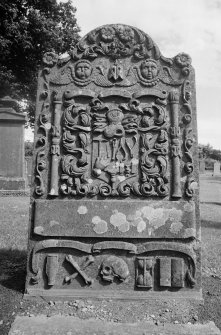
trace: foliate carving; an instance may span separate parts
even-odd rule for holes
[[[78,44],[72,54],[73,59],[80,57],[96,58],[99,55],[105,55],[113,59],[117,59],[123,57],[132,56],[132,55],[136,58],[141,59],[149,56],[153,53],[159,59],[161,55],[157,47],[150,38],[149,36],[145,35],[137,29],[132,28],[119,25],[111,25],[113,26],[104,27],[100,29],[96,30],[91,33],[87,35],[85,42]]]
[[[193,145],[192,129],[190,128],[184,130],[184,150],[186,157],[187,161],[184,166],[185,171],[187,174],[191,174],[193,171],[193,158],[192,154],[191,149]]]
[[[184,76],[188,76],[190,72],[190,66],[192,61],[191,58],[188,54],[184,53],[181,53],[176,56],[175,56],[174,60],[176,65],[182,69],[182,73]]]
[[[44,54],[43,59],[43,63],[48,66],[51,67],[55,65],[57,63],[58,59],[58,55],[56,53],[52,52],[48,52]]]
[[[191,98],[190,83],[189,81],[185,80],[182,86],[182,91],[183,105],[185,113],[183,117],[183,121],[185,124],[189,124],[191,122],[192,118],[192,110],[190,100]]]
[[[188,198],[192,198],[194,194],[195,185],[195,181],[193,177],[191,175],[187,175],[187,177],[185,187],[185,193]]]
[[[56,64],[61,68],[56,75],[52,75],[50,79],[51,83],[59,85],[66,85],[72,82],[78,86],[86,86],[92,83],[102,87],[111,87],[116,86],[129,87],[139,83],[144,86],[149,87],[154,86],[161,82],[165,84],[179,86],[183,84],[183,77],[187,77],[191,70],[191,59],[187,54],[181,53],[172,59],[168,59],[162,56],[158,48],[149,36],[137,29],[122,25],[109,25],[97,29],[90,33],[75,46],[70,52],[68,57],[59,59],[53,52],[45,54],[43,61],[47,68],[48,73],[50,73],[50,68]],[[132,62],[128,63],[122,62],[123,59],[131,57]],[[100,57],[107,58],[100,63],[96,61]],[[133,66],[135,62],[139,64]]]
[[[103,261],[101,265],[100,272],[100,274],[102,278],[102,280],[112,283],[116,277],[120,282],[122,282],[126,280],[129,276],[129,271],[127,263],[121,258],[119,257],[114,256],[110,256],[103,260]]]
[[[63,147],[67,154],[62,157],[61,164],[63,173],[61,177],[62,182],[61,186],[61,190],[63,194],[69,194],[74,195],[78,194],[83,195],[87,194],[90,188],[86,185],[87,181],[89,165],[90,151],[90,136],[89,136],[91,129],[91,118],[89,114],[87,109],[80,105],[76,104],[74,100],[72,99],[66,102],[66,108],[63,115],[63,132],[62,141]]]
[[[190,82],[187,80],[185,80],[182,86],[182,95],[184,112],[183,121],[185,127],[183,131],[184,140],[183,141],[184,150],[185,158],[186,161],[184,165],[184,170],[187,175],[187,177],[185,185],[185,195],[189,198],[191,198],[194,194],[194,187],[195,181],[192,175],[193,173],[193,161],[192,148],[194,143],[193,136],[193,131],[190,125],[192,119],[191,96],[191,91]]]
[[[46,148],[47,144],[48,132],[51,127],[49,110],[48,91],[45,90],[43,96],[45,97],[45,101],[43,102],[42,109],[41,113],[39,117],[39,131],[38,136],[36,142],[36,148],[37,152],[36,157],[36,172],[35,177],[37,185],[35,187],[35,192],[37,196],[41,196],[43,195],[45,191],[45,187],[43,177],[43,173],[46,168],[47,165],[46,160]]]
[[[168,195],[167,161],[168,149],[167,116],[164,99],[157,98],[149,105],[141,103],[138,99],[130,99],[129,103],[112,104],[104,103],[98,98],[93,98],[88,106],[76,104],[73,98],[65,102],[66,108],[63,114],[63,129],[62,144],[66,153],[61,160],[62,173],[61,180],[61,192],[66,195],[87,195],[94,196],[99,194],[105,197],[110,195],[115,196],[119,195],[125,197],[132,193],[145,196],[164,196]],[[140,158],[138,155],[140,150]]]

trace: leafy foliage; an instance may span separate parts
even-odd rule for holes
[[[28,140],[26,141],[25,142],[25,157],[29,157],[33,156],[34,145],[33,142],[32,142]]]
[[[221,150],[215,149],[209,144],[205,145],[199,144],[199,156],[202,158],[213,160],[221,161]]]
[[[11,1],[0,0],[0,52],[1,56],[0,61],[0,97],[8,95],[19,100],[27,100],[27,110],[30,122],[33,126],[34,119],[35,101],[37,80],[37,76],[43,54],[48,51],[54,51],[59,54],[71,49],[79,39],[79,28],[75,17],[76,9],[71,3],[71,0],[65,3],[59,3],[55,0],[9,0]]]

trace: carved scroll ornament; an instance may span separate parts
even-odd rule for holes
[[[94,196],[99,194],[103,196],[128,196],[132,194],[144,196],[164,196],[168,195],[167,160],[168,151],[167,114],[165,108],[164,94],[162,100],[156,97],[150,105],[141,104],[139,100],[131,98],[128,103],[122,103],[115,106],[103,103],[99,98],[92,99],[89,105],[76,104],[75,100],[71,98],[65,103],[67,107],[63,114],[63,131],[62,142],[65,153],[61,161],[62,172],[61,181],[61,192],[65,195],[87,195]],[[92,164],[90,167],[90,159],[92,155]]]

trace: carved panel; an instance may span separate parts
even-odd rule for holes
[[[32,205],[30,218],[29,253],[29,266],[26,289],[29,294],[48,294],[46,290],[52,286],[55,295],[98,296],[100,291],[103,296],[148,298],[152,293],[159,296],[165,292],[170,293],[173,297],[193,294],[200,295],[200,239],[198,191],[196,108],[194,71],[190,56],[182,52],[172,58],[164,57],[157,46],[148,35],[136,28],[118,24],[97,28],[81,39],[66,57],[60,57],[52,52],[47,52],[43,59],[44,66],[39,76],[36,116],[35,157],[35,177],[32,190]]]
[[[153,196],[165,197],[169,194],[168,179],[168,117],[166,109],[166,92],[143,92],[141,97],[134,98],[126,95],[122,90],[113,95],[119,102],[113,102],[112,93],[106,96],[103,100],[110,98],[111,102],[105,103],[99,98],[93,98],[87,105],[77,104],[68,91],[68,98],[65,102],[66,107],[64,111],[62,123],[63,129],[62,143],[64,151],[61,161],[61,184],[60,188],[63,195],[97,196],[99,195],[103,197],[116,196],[126,197],[131,195],[148,197]],[[125,100],[129,100],[126,104]]]

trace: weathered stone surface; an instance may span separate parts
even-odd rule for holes
[[[0,190],[25,190],[25,177],[24,154],[24,125],[26,121],[25,114],[17,113],[14,109],[16,102],[12,99],[8,97],[0,99]]]
[[[35,205],[35,209],[34,234],[44,236],[89,237],[118,237],[155,238],[179,238],[196,237],[195,205],[193,201],[188,203],[179,201],[152,201],[144,202],[136,201],[130,202],[129,200],[120,202],[113,199],[111,202],[103,200],[101,203],[99,200],[74,202],[69,200],[64,200],[58,213],[56,209],[59,207],[60,200],[49,201],[51,200],[36,200]],[[82,227],[82,220],[87,223]]]
[[[185,335],[219,335],[221,333],[214,323],[210,322],[206,324],[190,324],[186,325],[182,324],[172,324],[154,325],[153,323],[143,322],[131,324],[107,322],[103,322],[99,320],[83,320],[73,317],[53,316],[49,318],[45,316],[40,316],[34,317],[17,317],[16,318],[8,335],[34,335],[38,334],[45,335],[89,335],[93,334],[100,335],[106,335],[110,334],[115,335]]]
[[[71,52],[67,58],[60,58],[53,53],[47,53],[43,59],[45,67],[40,71],[37,100],[34,165],[35,169],[35,178],[32,188],[32,208],[30,218],[29,254],[26,290],[31,295],[111,297],[133,299],[137,298],[146,299],[152,295],[184,296],[201,297],[199,204],[198,199],[198,166],[195,91],[194,71],[191,65],[191,58],[183,52],[170,59],[163,56],[156,45],[148,35],[135,28],[123,25],[110,25],[96,29],[84,37]]]

